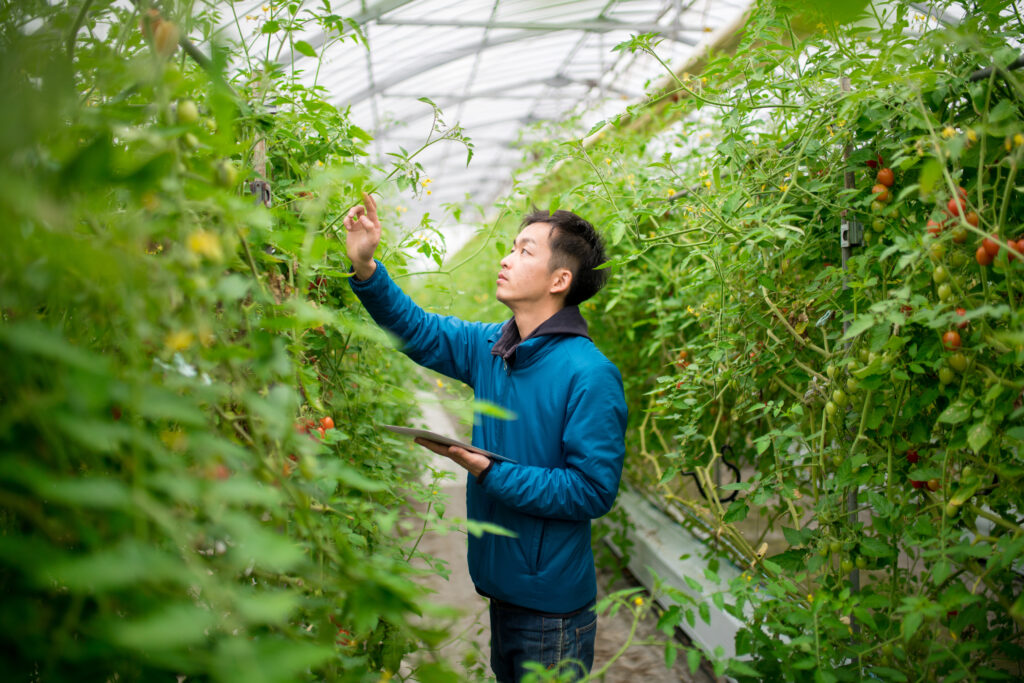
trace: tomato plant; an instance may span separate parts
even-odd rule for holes
[[[0,647],[8,680],[132,680],[375,681],[396,673],[405,655],[445,637],[415,621],[428,607],[411,557],[433,570],[435,561],[403,541],[410,529],[439,524],[434,486],[419,483],[420,468],[407,445],[382,436],[373,425],[405,421],[415,409],[406,390],[410,368],[366,332],[365,316],[348,291],[345,261],[330,227],[372,179],[383,192],[398,192],[386,174],[363,161],[370,136],[293,68],[264,69],[276,56],[214,39],[222,8],[202,3],[138,11],[151,3],[5,3],[0,20],[0,85],[7,96],[0,133],[0,226],[6,256],[0,276],[0,566]],[[319,30],[337,42],[339,18],[324,6],[293,19],[285,3],[268,3],[263,34]],[[271,181],[271,209],[255,204],[246,183],[261,174]],[[452,680],[455,667],[423,658],[422,680]],[[293,200],[301,191],[318,197],[300,209]],[[258,142],[266,148],[265,168],[253,156]],[[400,274],[403,256],[396,252],[388,266]],[[186,35],[194,52],[177,49]],[[416,171],[407,164],[389,177]]]
[[[1006,247],[1024,217],[1018,170],[1024,161],[1023,80],[1001,35],[1021,33],[1020,17],[975,5],[952,4],[966,19],[959,29],[936,21],[938,6],[870,5],[857,23],[803,22],[794,3],[757,3],[734,54],[710,56],[684,73],[667,74],[666,86],[649,103],[569,140],[543,127],[525,141],[543,182],[520,181],[501,208],[519,215],[526,196],[539,205],[570,208],[603,227],[615,254],[611,283],[585,310],[596,342],[622,369],[631,413],[627,480],[709,544],[708,559],[753,569],[758,581],[738,580],[721,599],[744,625],[735,643],[744,661],[719,664],[739,680],[995,679],[1020,675],[1021,584],[1012,564],[1020,561],[1024,396],[1024,281],[1017,263],[985,250],[983,239],[992,234]],[[724,502],[712,483],[736,461],[744,474],[736,500]],[[834,539],[860,572],[856,591],[829,549]],[[844,248],[839,237],[852,221],[871,227],[862,243]],[[658,37],[647,34],[621,44],[620,49],[658,53]],[[468,270],[486,281],[483,261],[467,265],[449,291],[470,291]],[[676,354],[681,347],[698,359],[683,371]],[[504,238],[515,230],[514,221],[498,221]],[[457,301],[456,313],[474,315]]]

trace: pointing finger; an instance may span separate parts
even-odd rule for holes
[[[375,222],[378,220],[377,207],[376,202],[370,194],[363,192],[362,194],[367,213],[371,219]]]

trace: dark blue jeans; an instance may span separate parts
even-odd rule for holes
[[[597,627],[597,616],[592,603],[572,616],[566,617],[552,617],[491,599],[490,604],[491,644],[491,667],[499,683],[518,683],[528,671],[525,667],[526,662],[538,662],[548,669],[573,672],[573,680],[583,677],[592,668]]]

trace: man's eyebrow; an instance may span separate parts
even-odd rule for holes
[[[519,244],[523,244],[527,243],[536,244],[536,242],[533,238],[529,237],[518,237],[514,239],[513,245]]]

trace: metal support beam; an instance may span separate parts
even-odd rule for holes
[[[471,44],[454,50],[450,50],[437,53],[430,59],[423,60],[404,71],[378,82],[375,87],[365,89],[356,93],[342,101],[337,103],[343,106],[357,104],[370,97],[421,74],[459,59],[477,54],[485,49],[505,44],[520,42],[535,36],[534,32],[516,32],[508,35]]]
[[[605,19],[586,19],[565,23],[518,21],[489,21],[430,19],[398,19],[380,18],[376,22],[381,25],[467,28],[508,29],[538,32],[579,31],[598,33],[604,33],[612,31],[623,31],[633,33],[655,33],[689,45],[696,45],[698,40],[675,36],[673,26],[665,26],[655,23],[628,23]],[[702,33],[702,29],[680,29],[680,32]]]
[[[413,2],[415,0],[382,0],[364,11],[349,19],[356,24],[362,26],[371,21],[379,22],[382,16]],[[317,52],[327,41],[328,37],[325,32],[321,31],[307,41]],[[296,54],[281,57],[282,63],[300,60],[306,58],[304,55]]]

